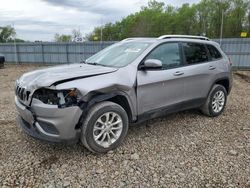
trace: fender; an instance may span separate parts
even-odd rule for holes
[[[112,98],[117,96],[121,96],[125,97],[128,103],[130,112],[131,112],[131,119],[132,121],[136,121],[137,119],[136,113],[131,101],[129,97],[125,92],[119,91],[115,91],[108,93],[101,93],[97,91],[92,91],[94,92],[90,92],[87,96],[89,97],[83,97],[86,99],[90,99],[87,101],[83,100],[79,102],[79,107],[81,108],[82,112],[82,114],[77,125],[76,124],[76,128],[80,128],[83,123],[84,119],[86,116],[89,110],[94,104],[104,101],[106,101]]]
[[[210,87],[210,88],[207,95],[208,98],[209,93],[214,85],[215,85],[215,83],[223,80],[227,80],[229,82],[228,95],[229,95],[231,88],[230,78],[227,76],[223,76],[225,77],[222,77],[215,79]]]

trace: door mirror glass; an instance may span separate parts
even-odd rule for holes
[[[156,59],[147,59],[144,63],[142,67],[145,68],[162,68],[162,62],[160,60]]]

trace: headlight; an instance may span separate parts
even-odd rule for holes
[[[61,108],[65,107],[74,106],[78,105],[78,103],[82,97],[81,93],[76,89],[60,90],[55,90],[43,88],[36,90],[33,95],[33,98],[35,98],[41,101],[46,104],[57,105]]]

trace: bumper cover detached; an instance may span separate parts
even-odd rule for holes
[[[64,143],[75,143],[79,141],[80,135],[80,129],[75,129],[76,124],[77,124],[82,113],[81,109],[77,106],[73,107],[63,108],[61,109],[56,106],[52,105],[48,105],[41,102],[37,100],[34,100],[30,108],[28,108],[21,103],[19,101],[16,97],[15,102],[17,110],[19,114],[17,118],[17,122],[20,127],[24,130],[24,132],[33,137],[38,139],[47,141],[51,142]]]

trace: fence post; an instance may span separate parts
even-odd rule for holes
[[[44,51],[44,46],[42,42],[41,41],[41,45],[42,59],[42,63],[45,64]]]
[[[15,55],[16,64],[20,64],[18,56],[19,51],[18,53],[18,50],[17,45],[14,39],[14,43]]]
[[[241,67],[241,60],[242,60],[241,56],[243,55],[242,52],[242,45],[244,45],[244,40],[242,37],[239,42],[240,42],[239,55],[238,69],[238,71]]]
[[[85,42],[83,42],[82,45],[82,61],[85,61],[86,60],[85,55]]]
[[[68,43],[66,43],[66,54],[67,64],[69,64],[69,60],[68,47]]]

